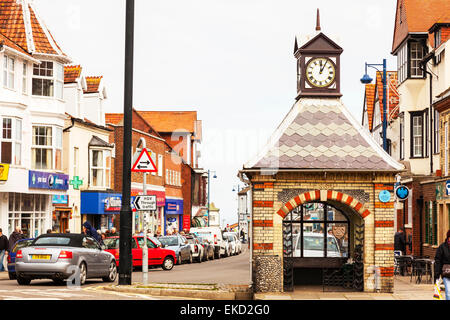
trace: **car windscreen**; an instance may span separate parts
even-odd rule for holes
[[[30,246],[30,244],[34,241],[32,240],[23,240],[25,241],[18,242],[13,249],[12,252],[15,253],[20,249],[25,247]]]
[[[232,235],[228,235],[227,238],[229,241],[234,241],[234,237]]]
[[[151,237],[148,237],[150,240],[158,246],[160,246],[162,243],[155,237],[149,236]]]
[[[324,238],[322,237],[317,237],[305,236],[304,239],[304,250],[320,251],[324,251]],[[327,251],[330,252],[339,252],[336,241],[334,238],[328,237],[327,247]],[[301,248],[299,242],[297,248]]]
[[[31,244],[34,246],[70,246],[72,241],[70,240],[73,240],[69,237],[40,237],[36,239],[35,239],[33,243]]]
[[[212,240],[213,236],[212,233],[199,232],[197,233],[196,233],[198,237],[205,239]]]
[[[178,238],[176,237],[160,237],[158,240],[163,244],[166,246],[177,246],[178,244]]]
[[[106,249],[118,249],[119,247],[119,238],[106,238],[108,239],[104,239],[103,241],[106,247]]]

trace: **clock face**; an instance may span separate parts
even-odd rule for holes
[[[326,58],[314,58],[309,61],[306,67],[306,76],[307,80],[312,86],[322,88],[330,86],[334,82],[336,75],[335,65],[330,59]]]

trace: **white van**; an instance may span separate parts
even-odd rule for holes
[[[222,238],[222,232],[219,227],[202,227],[200,228],[191,228],[189,232],[196,234],[200,237],[204,238],[214,245],[214,254],[216,259],[228,255],[227,245],[226,241]]]

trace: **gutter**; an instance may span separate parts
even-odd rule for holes
[[[64,129],[63,128],[63,132],[67,132],[70,131],[71,128],[74,127],[75,121],[73,117],[71,117],[71,120],[72,124],[68,127]]]

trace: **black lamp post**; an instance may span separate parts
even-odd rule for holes
[[[132,116],[133,94],[133,67],[134,45],[134,16],[135,0],[127,0],[126,5],[126,33],[125,56],[125,78],[124,101],[124,118],[123,151],[122,198],[122,205],[120,213],[120,228],[119,251],[119,285],[131,285],[132,269],[132,255],[131,246],[132,228],[131,191],[131,155],[130,151],[132,146]]]
[[[380,72],[375,66],[383,66],[383,73],[382,77],[383,89],[383,121],[382,125],[383,145],[383,149],[388,153],[387,138],[387,63],[386,59],[383,59],[383,64],[371,64],[365,63],[365,75],[360,79],[361,83],[366,84],[370,84],[373,79],[368,75],[367,70],[368,67],[371,67],[375,69]]]

